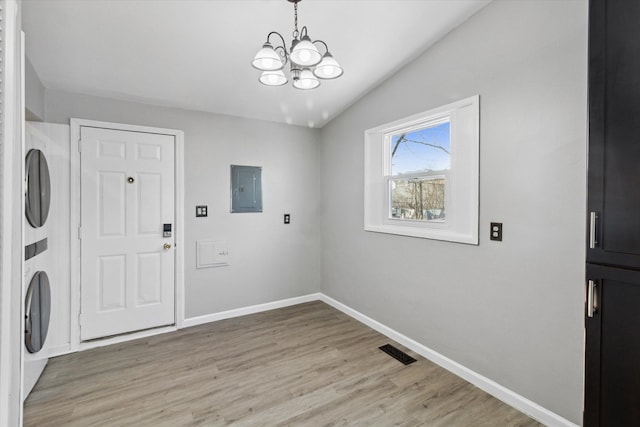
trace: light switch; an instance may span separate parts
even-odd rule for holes
[[[196,217],[207,217],[208,215],[208,206],[206,205],[199,205],[197,206],[196,207]]]

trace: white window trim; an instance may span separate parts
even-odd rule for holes
[[[479,94],[459,101],[386,124],[365,131],[364,199],[364,229],[368,231],[478,245],[479,183]],[[386,143],[391,135],[400,132],[415,130],[448,118],[451,123],[451,172],[448,178],[446,198],[447,214],[445,221],[414,221],[389,218],[389,179],[404,177],[400,175],[392,176],[390,168],[390,144]]]

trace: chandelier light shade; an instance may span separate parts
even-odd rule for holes
[[[307,90],[316,88],[320,85],[320,81],[316,77],[310,69],[306,68],[302,70],[298,79],[294,79],[293,86],[298,89]]]
[[[282,86],[288,82],[287,78],[282,70],[276,70],[272,71],[264,71],[258,80],[263,84],[269,86]]]
[[[320,62],[322,58],[318,50],[311,41],[308,35],[304,35],[301,39],[293,48],[291,51],[290,58],[293,62],[301,66],[306,67],[314,66]]]
[[[298,3],[303,0],[286,0],[294,4],[294,24],[293,39],[289,50],[284,39],[280,33],[273,31],[268,34],[266,41],[256,55],[251,63],[253,67],[264,72],[259,78],[260,83],[270,86],[283,86],[289,81],[283,70],[285,66],[289,63],[292,83],[295,88],[305,90],[317,88],[320,84],[320,79],[335,79],[341,76],[344,70],[329,52],[327,44],[321,40],[312,40],[308,34],[307,26],[298,31]],[[278,38],[281,43],[274,48],[270,40],[272,36]],[[324,54],[319,50],[318,45],[324,49]]]
[[[275,51],[270,43],[266,42],[254,58],[252,65],[259,70],[268,71],[280,70],[285,66],[279,54]]]
[[[324,79],[334,79],[339,77],[343,74],[343,70],[336,60],[332,56],[329,52],[326,52],[321,61],[315,68],[313,74],[319,78]]]

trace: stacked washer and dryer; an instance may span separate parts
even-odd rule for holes
[[[24,333],[25,343],[24,364],[24,381],[23,388],[25,398],[32,389],[43,370],[48,359],[37,354],[42,350],[48,333],[51,310],[51,284],[47,273],[51,264],[48,232],[50,228],[48,220],[51,201],[51,182],[45,147],[29,147],[27,151],[25,163],[25,211],[24,230],[25,252],[24,272],[25,300]]]
[[[39,122],[25,122],[25,163],[23,236],[24,246],[23,280],[24,310],[23,389],[22,398],[26,399],[42,373],[50,356],[56,356],[68,352],[70,343],[70,267],[69,188],[70,183],[69,126],[65,125]]]

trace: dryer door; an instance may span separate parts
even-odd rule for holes
[[[48,165],[45,156],[41,150],[33,149],[28,152],[26,159],[26,191],[25,212],[29,224],[35,228],[41,227],[46,221],[49,212],[51,192],[50,189],[50,177]]]
[[[26,296],[25,319],[25,345],[30,353],[34,353],[40,351],[44,345],[48,331],[50,316],[51,300],[50,285],[48,275],[43,271],[38,271],[34,275],[29,285]]]

